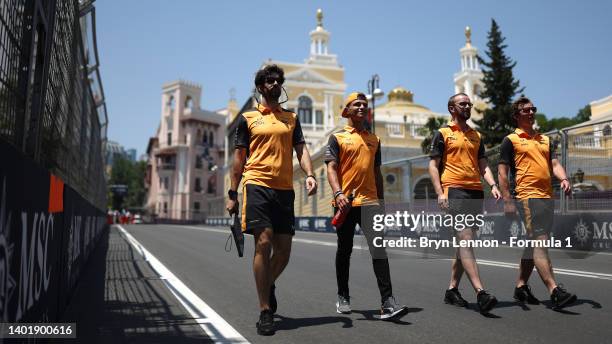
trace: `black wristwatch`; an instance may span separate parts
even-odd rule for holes
[[[315,181],[316,182],[317,181],[315,176],[313,175],[308,175],[307,174],[306,179],[309,177],[312,177]]]
[[[499,188],[498,184],[496,183],[492,185],[490,185],[491,190],[495,187]]]
[[[227,193],[230,200],[232,200],[236,201],[237,199],[238,194],[237,191],[235,191],[230,189]]]

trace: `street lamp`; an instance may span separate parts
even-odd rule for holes
[[[368,82],[368,93],[367,98],[371,101],[372,113],[372,127],[371,129],[372,133],[375,133],[375,101],[378,97],[379,99],[385,94],[379,87],[379,78],[378,74],[374,74]]]

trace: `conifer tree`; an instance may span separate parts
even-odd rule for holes
[[[486,55],[490,61],[486,61],[478,55],[478,59],[483,68],[483,76],[484,89],[479,96],[484,99],[489,103],[490,107],[484,111],[483,119],[473,121],[479,126],[479,130],[483,135],[483,139],[485,144],[490,147],[500,144],[504,137],[514,129],[515,124],[512,118],[512,102],[515,96],[523,91],[518,80],[513,77],[513,69],[516,64],[504,51],[508,47],[504,43],[505,40],[496,21],[492,18],[491,28],[488,34],[488,41]]]

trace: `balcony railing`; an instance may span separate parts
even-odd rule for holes
[[[158,169],[167,170],[174,170],[176,166],[174,163],[163,163],[159,165],[158,164]]]

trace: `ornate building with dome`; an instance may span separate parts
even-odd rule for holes
[[[276,64],[285,70],[285,85],[287,100],[283,106],[296,113],[299,117],[312,160],[314,173],[318,181],[318,193],[312,197],[307,197],[304,186],[304,175],[295,158],[294,165],[295,214],[302,217],[307,216],[328,217],[332,216],[331,200],[332,191],[327,180],[326,165],[323,160],[326,146],[330,134],[343,128],[347,121],[340,116],[347,87],[344,80],[345,70],[338,62],[338,57],[330,52],[329,43],[331,34],[323,26],[323,12],[319,9],[317,13],[317,27],[310,32],[310,53],[303,63],[288,62],[269,59],[261,65]],[[430,117],[441,117],[448,118],[448,114],[435,113],[425,106],[414,102],[415,96],[409,89],[399,86],[389,91],[386,102],[375,106],[375,134],[381,138],[382,162],[387,162],[422,155],[421,143],[424,138],[422,129]],[[455,75],[455,90],[459,92],[468,90],[471,95],[477,94],[479,85],[478,73],[479,69],[476,59],[477,49],[471,45],[469,29],[466,33],[466,45],[460,50],[462,70]],[[239,111],[233,98],[227,110],[228,116],[226,139],[224,178],[225,186],[229,185],[229,170],[231,166],[233,151],[233,134],[237,115],[253,107],[254,101],[250,97]],[[383,176],[385,180],[385,193],[389,199],[401,199],[403,195],[412,195],[412,190],[405,191],[403,182],[408,172],[397,166],[383,166]]]

